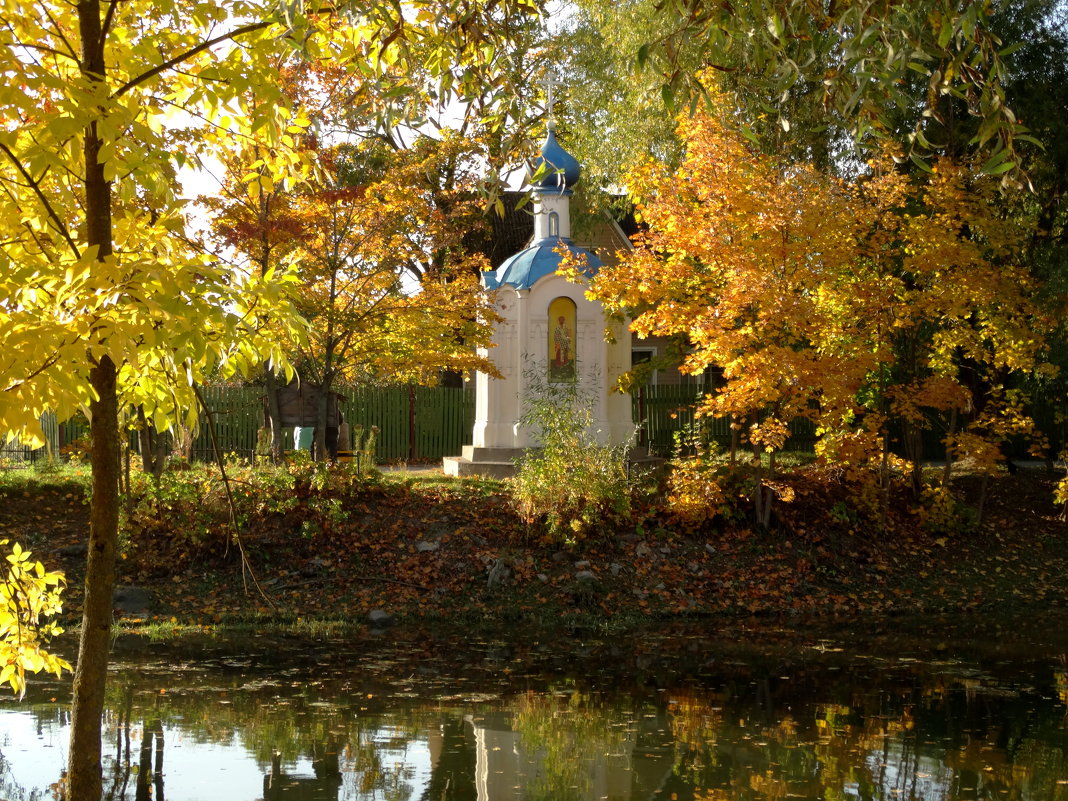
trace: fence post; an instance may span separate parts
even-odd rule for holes
[[[410,462],[415,459],[417,451],[416,444],[416,418],[415,395],[414,383],[409,383],[408,388],[409,439],[408,458]]]
[[[645,400],[645,385],[638,386],[638,398],[637,396],[638,406],[639,446],[644,447],[648,447],[648,435],[646,423]]]

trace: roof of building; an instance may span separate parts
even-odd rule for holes
[[[483,273],[483,280],[487,289],[494,289],[504,285],[510,285],[519,290],[530,290],[540,278],[557,273],[563,256],[557,251],[562,245],[574,255],[585,258],[587,274],[593,276],[602,265],[601,259],[586,249],[576,245],[568,238],[545,238],[514,255],[502,263],[498,269]]]

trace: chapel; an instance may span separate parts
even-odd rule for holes
[[[502,377],[496,378],[480,372],[476,376],[476,411],[471,446],[464,446],[462,457],[446,457],[443,468],[447,474],[503,477],[514,473],[514,461],[526,448],[538,446],[537,432],[522,420],[527,404],[548,386],[572,385],[577,396],[590,404],[592,417],[589,435],[603,445],[621,445],[634,434],[631,397],[613,390],[619,376],[631,368],[631,338],[624,321],[609,320],[602,305],[585,297],[586,283],[570,281],[557,273],[565,251],[576,255],[585,268],[585,276],[592,277],[603,264],[596,254],[572,240],[570,205],[573,189],[581,177],[581,164],[558,143],[551,122],[532,175],[541,175],[533,187],[533,234],[528,246],[482,276],[483,289],[495,292],[497,313],[503,318],[494,331],[493,348],[481,353],[493,361]]]

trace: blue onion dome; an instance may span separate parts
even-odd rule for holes
[[[506,284],[514,287],[518,290],[530,290],[542,277],[555,274],[560,266],[562,256],[555,250],[562,244],[574,254],[584,256],[587,264],[586,274],[591,276],[597,272],[602,265],[602,261],[593,253],[576,245],[569,239],[545,238],[522,251],[510,257],[496,269],[482,274],[484,284],[487,289],[495,289]]]
[[[536,184],[538,188],[560,191],[572,188],[579,182],[581,175],[581,168],[579,162],[559,145],[555,137],[554,130],[550,127],[541,149],[540,154],[534,165],[535,172],[544,164],[548,165],[549,173]]]

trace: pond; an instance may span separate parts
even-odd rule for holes
[[[1025,638],[978,623],[981,636],[945,633],[935,624],[918,636],[871,627],[862,632],[803,633],[766,628],[722,634],[705,625],[616,636],[569,631],[556,636],[479,640],[400,630],[344,642],[256,639],[241,644],[213,640],[164,646],[124,637],[117,642],[104,724],[107,798],[165,801],[276,799],[419,801],[634,800],[867,799],[1068,801],[1068,640],[1060,623]],[[24,701],[0,703],[0,799],[47,799],[67,759],[69,683],[37,679]]]

